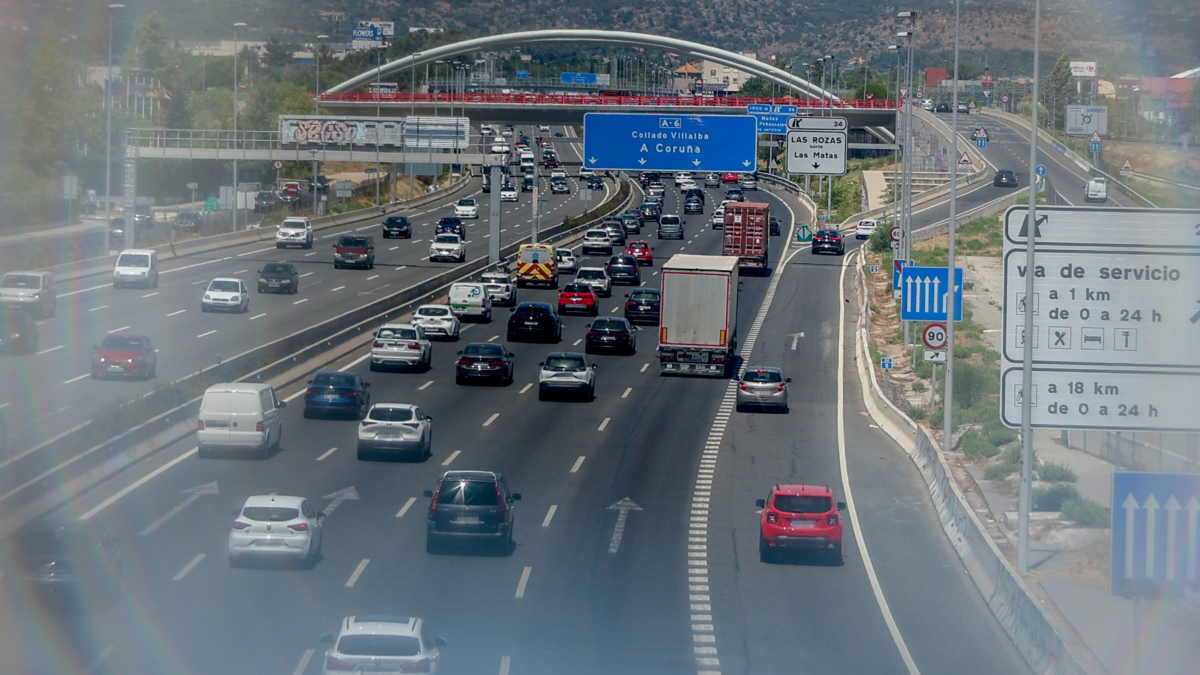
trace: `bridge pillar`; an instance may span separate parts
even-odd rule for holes
[[[136,249],[136,229],[135,218],[137,191],[137,164],[139,144],[132,137],[131,131],[136,134],[136,130],[127,129],[123,181],[123,191],[124,249]]]

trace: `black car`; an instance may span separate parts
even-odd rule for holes
[[[641,282],[639,265],[637,259],[632,256],[618,254],[611,257],[605,268],[613,284],[622,283],[634,286],[638,286]]]
[[[632,213],[626,213],[621,216],[620,219],[626,233],[631,234],[640,234],[641,230],[642,221],[639,216]]]
[[[639,209],[635,208],[626,211],[622,216],[631,216],[637,219],[639,227],[638,228],[640,231],[641,226],[644,226],[645,220],[644,216]]]
[[[639,174],[639,181],[643,189],[647,188],[652,183],[661,181],[661,174],[658,172],[643,172]]]
[[[176,229],[190,231],[197,231],[203,224],[203,220],[201,214],[196,211],[183,211],[178,213],[175,219],[175,225]]]
[[[110,238],[123,238],[126,227],[124,217],[116,217],[111,219],[109,226],[109,234]]]
[[[522,192],[531,192],[534,188],[536,181],[535,177],[531,174],[527,174],[523,176],[522,183],[520,188]]]
[[[704,201],[694,197],[690,197],[685,200],[683,210],[685,214],[702,214],[704,210]]]
[[[594,175],[588,179],[588,189],[595,190],[604,190],[604,183],[602,177]]]
[[[484,342],[468,344],[463,350],[458,352],[455,373],[456,384],[462,385],[473,380],[487,380],[498,381],[503,385],[512,384],[515,367],[513,359],[514,355],[501,344]]]
[[[308,388],[305,393],[303,417],[308,418],[327,415],[331,413],[344,413],[357,420],[363,419],[370,406],[370,384],[363,381],[360,375],[354,372],[324,371],[316,373],[312,380],[307,380]]]
[[[640,205],[639,210],[645,221],[658,221],[661,214],[661,209],[658,204],[654,203],[645,202]]]
[[[993,184],[997,187],[1018,187],[1018,175],[1013,171],[1009,169],[1000,169],[995,173]]]
[[[481,191],[486,194],[491,194],[491,183],[486,172],[482,181],[482,186]]]
[[[254,211],[257,213],[272,213],[276,208],[279,201],[273,192],[264,190],[257,193],[255,199]]]
[[[778,219],[774,216],[769,216],[769,232],[770,236],[777,236],[781,235],[780,226]]]
[[[460,218],[451,216],[441,217],[435,229],[435,234],[448,233],[458,234],[464,241],[466,238],[466,226]]]
[[[317,192],[328,192],[330,182],[325,175],[317,175],[313,184]]]
[[[395,237],[411,238],[412,234],[410,222],[406,216],[388,216],[382,224],[382,235],[384,239]]]
[[[570,190],[568,183],[564,180],[555,180],[551,182],[551,194],[568,194]]]
[[[626,318],[602,318],[594,321],[586,335],[585,342],[585,352],[592,353],[601,350],[611,349],[621,351],[630,356],[636,352],[636,329]]]
[[[706,203],[706,196],[703,189],[696,188],[689,188],[684,192],[683,197],[684,201],[694,198],[698,198],[702,203]]]
[[[257,293],[273,292],[295,294],[299,289],[299,271],[293,263],[279,262],[281,263],[268,263],[260,270],[257,288]]]
[[[739,188],[735,188],[726,191],[725,199],[738,202],[744,202],[745,198],[743,190]]]
[[[539,302],[525,302],[509,311],[513,312],[507,324],[507,340],[512,341],[526,341],[543,340],[553,342],[561,341],[562,324],[552,304]]]
[[[840,255],[844,255],[844,243],[839,231],[832,229],[822,229],[814,233],[812,239],[812,247],[811,251],[813,255],[824,252],[830,252]]]
[[[0,305],[0,350],[12,353],[32,353],[36,351],[39,337],[39,331],[35,320],[31,314],[23,309],[9,305]]]
[[[27,591],[67,602],[93,602],[111,599],[120,588],[122,553],[118,540],[98,525],[74,519],[54,519],[35,522],[12,537],[7,543],[4,576],[21,584]]]
[[[134,224],[141,226],[153,225],[155,222],[155,215],[151,206],[147,204],[143,204],[135,206],[134,217]]]
[[[512,533],[514,522],[515,502],[521,499],[521,494],[511,492],[502,474],[484,471],[449,471],[442,476],[434,490],[425,491],[424,496],[432,499],[427,520],[427,553],[438,553],[444,545],[475,541],[489,544],[501,554],[512,552]]]
[[[947,103],[940,103],[936,106],[935,113],[950,113],[951,111],[950,105]]]
[[[662,295],[659,289],[638,289],[626,295],[627,300],[624,309],[624,317],[633,324],[642,323],[656,325],[660,322],[661,303]]]

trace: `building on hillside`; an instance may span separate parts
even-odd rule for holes
[[[1137,93],[1138,113],[1145,119],[1165,121],[1175,121],[1192,102],[1195,96],[1200,96],[1200,87],[1196,86],[1200,79],[1188,77],[1142,77]]]
[[[204,41],[180,40],[178,44],[180,48],[195,55],[199,55],[219,57],[228,57],[234,55],[234,40]],[[266,41],[248,41],[238,40],[236,43],[239,54],[244,48],[250,48],[261,56],[265,51]]]
[[[711,91],[717,93],[733,94],[740,91],[741,87],[754,75],[746,73],[735,68],[705,59],[700,63],[701,73],[701,81],[704,91]],[[753,52],[743,52],[739,55],[750,59],[757,60],[757,55]]]
[[[672,90],[682,93],[689,91],[693,86],[702,83],[702,70],[700,65],[694,62],[688,62],[676,68],[673,72],[673,80],[671,86]]]

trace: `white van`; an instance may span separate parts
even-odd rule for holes
[[[1107,202],[1107,186],[1106,179],[1102,177],[1099,177],[1088,180],[1085,186],[1085,202],[1103,203]]]
[[[449,303],[454,314],[460,318],[471,317],[476,317],[487,321],[491,320],[492,304],[484,284],[478,283],[458,283],[451,286],[449,293]]]
[[[129,285],[135,285],[153,288],[158,286],[159,271],[157,251],[150,249],[128,249],[120,253],[115,264],[113,274],[113,287],[118,288]]]
[[[286,407],[286,403],[277,399],[271,386],[259,383],[224,383],[210,386],[204,394],[198,415],[197,434],[198,457],[209,457],[216,449],[250,450],[263,459],[268,458],[271,452],[279,447],[282,433],[282,422],[280,409]]]

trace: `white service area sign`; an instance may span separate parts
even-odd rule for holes
[[[1002,361],[1002,420],[1011,427],[1020,425],[1021,372],[1026,338],[1033,344],[1033,426],[1047,428],[1096,428],[1165,431],[1200,431],[1200,417],[1195,414],[1194,393],[1200,382],[1200,210],[1166,209],[1109,209],[1098,207],[1040,207],[1035,228],[1028,223],[1028,206],[1015,206],[1006,211],[1004,225],[1004,299]],[[1034,270],[1026,269],[1027,243],[1031,229],[1037,238]],[[1026,297],[1026,274],[1034,275],[1034,297]],[[1033,335],[1025,335],[1026,311],[1033,314]]]
[[[1095,77],[1097,74],[1097,66],[1096,62],[1084,61],[1070,61],[1069,66],[1072,77]]]
[[[848,124],[846,118],[838,117],[790,117],[787,122],[786,169],[789,173],[804,175],[844,175],[847,171],[847,146]]]
[[[1108,136],[1108,110],[1107,106],[1068,105],[1066,117],[1066,134],[1073,136],[1090,136],[1094,133],[1104,136]]]

